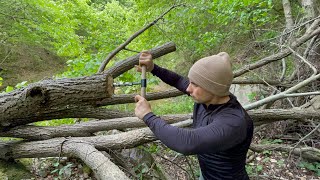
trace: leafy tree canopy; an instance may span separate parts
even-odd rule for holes
[[[151,22],[173,5],[173,1],[163,1],[123,0],[119,1],[85,0],[14,0],[1,2],[0,28],[1,32],[0,37],[2,46],[13,47],[19,44],[24,44],[43,47],[67,59],[68,69],[62,76],[70,77],[88,75],[95,73],[106,55],[122,43],[133,34],[147,24]],[[277,14],[269,12],[273,11],[273,1],[255,0],[236,0],[222,1],[218,0],[210,1],[179,0],[174,3],[181,5],[168,14],[159,22],[132,42],[127,48],[138,51],[151,48],[169,41],[174,41],[181,53],[181,59],[191,61],[210,53],[223,42],[240,34],[244,35],[252,33],[255,29],[263,27],[271,23],[276,23]],[[111,63],[133,54],[132,52],[122,51]]]

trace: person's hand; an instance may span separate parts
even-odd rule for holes
[[[152,71],[154,67],[154,63],[153,62],[151,53],[147,51],[142,51],[139,57],[139,66],[137,65],[135,65],[135,67],[139,73],[140,72],[143,70],[141,70],[141,66],[144,65],[146,66],[146,70],[147,72],[151,72]]]
[[[139,119],[143,119],[144,116],[150,112],[151,112],[151,107],[149,103],[146,99],[139,95],[136,95],[135,97],[136,105],[135,110],[135,114]]]

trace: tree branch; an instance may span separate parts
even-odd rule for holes
[[[144,128],[140,129],[134,130],[131,131],[113,135],[109,135],[89,137],[69,137],[66,142],[66,138],[56,138],[47,140],[26,142],[20,141],[4,142],[0,142],[0,159],[21,158],[44,157],[51,157],[49,156],[58,157],[60,154],[60,148],[63,144],[76,143],[86,143],[92,145],[100,151],[107,151],[111,149],[117,149],[130,148],[135,147],[142,144],[156,140],[156,138],[152,132],[149,128]],[[176,126],[183,127],[188,126],[192,124],[192,120],[188,120],[181,122],[172,124]],[[65,155],[63,151],[61,155]]]
[[[85,143],[79,143],[73,142],[71,143],[66,143],[63,147],[63,152],[72,156],[75,156],[79,158],[92,169],[99,178],[100,179],[104,180],[108,179],[113,180],[117,180],[121,179],[125,180],[129,180],[129,179],[125,174],[125,173],[120,170],[118,166],[117,166],[113,163],[105,156],[93,146],[89,144]]]
[[[315,148],[309,147],[298,147],[300,148],[296,148],[291,152],[294,154],[298,156],[303,156],[301,157],[309,159],[313,160],[320,161],[320,150]],[[250,147],[251,150],[255,152],[261,152],[265,150],[278,151],[288,152],[289,153],[292,149],[292,147],[290,146],[278,144],[259,145],[255,144],[251,144]]]
[[[254,63],[247,65],[246,65],[242,68],[234,72],[234,77],[237,77],[242,75],[251,70],[256,69],[272,62],[280,60],[290,55],[292,53],[288,48],[278,53],[262,59]],[[306,31],[306,33],[295,41],[291,43],[290,47],[293,49],[295,49],[300,46],[307,41],[320,33],[320,27],[318,27],[319,23],[319,19],[315,20],[311,27]]]
[[[123,49],[133,40],[141,34],[146,30],[153,26],[154,25],[168,13],[173,9],[181,5],[175,5],[171,7],[165,12],[152,22],[140,30],[135,33],[128,39],[122,44],[110,53],[102,63],[100,67],[99,68],[98,73],[99,73],[103,72],[106,66],[109,62],[117,53]]]

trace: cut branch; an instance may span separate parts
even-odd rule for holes
[[[154,25],[168,13],[173,9],[179,6],[180,5],[175,5],[171,7],[165,12],[152,22],[140,30],[135,33],[128,39],[122,44],[110,53],[103,62],[99,68],[98,73],[103,72],[106,66],[109,62],[117,53],[123,49],[133,40],[141,34],[146,30],[153,26]]]
[[[139,63],[139,54],[130,57],[122,61],[121,61],[106,71],[107,74],[111,74],[113,78],[115,78],[134,67],[134,65],[140,64]],[[175,51],[176,49],[176,47],[174,43],[173,42],[169,42],[157,47],[150,50],[149,51],[152,55],[153,59],[155,59],[167,54]]]

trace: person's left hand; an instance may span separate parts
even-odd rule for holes
[[[135,110],[135,114],[139,119],[143,119],[144,116],[150,112],[151,112],[151,107],[149,103],[146,99],[139,95],[136,95],[135,97],[136,105]]]

